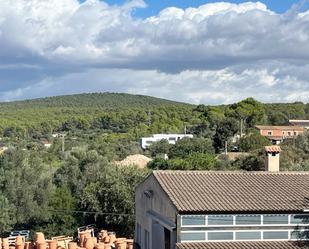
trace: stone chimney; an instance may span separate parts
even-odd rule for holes
[[[266,171],[271,172],[279,172],[280,170],[280,154],[281,150],[280,146],[265,146],[266,158],[266,163],[265,165]]]

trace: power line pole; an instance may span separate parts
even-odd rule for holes
[[[152,117],[151,114],[152,116],[150,109],[148,112],[148,126],[151,126],[152,121]]]
[[[62,140],[62,153],[66,152],[65,151],[65,134],[61,134]]]

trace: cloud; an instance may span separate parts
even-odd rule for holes
[[[1,0],[0,6],[0,97],[4,100],[18,99],[60,94],[109,90],[144,94],[197,103],[223,103],[236,101],[249,96],[272,102],[299,100],[297,92],[307,93],[309,89],[308,75],[309,43],[309,12],[300,12],[301,5],[296,5],[286,14],[278,14],[269,10],[265,4],[251,2],[235,4],[225,2],[206,4],[196,8],[183,9],[172,7],[162,10],[158,15],[143,19],[132,16],[134,9],[147,7],[143,0],[130,1],[123,5],[110,5],[100,0],[88,0],[82,3],[76,0],[14,0],[14,6],[10,0]],[[305,94],[301,94],[301,99],[307,101]]]

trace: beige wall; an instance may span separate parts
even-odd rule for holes
[[[141,248],[144,249],[144,232],[145,228],[150,234],[150,240],[151,242],[152,224],[152,219],[146,213],[151,210],[163,216],[170,221],[176,223],[177,215],[177,211],[176,209],[153,175],[150,175],[145,181],[136,188],[135,195],[136,222],[141,225],[141,243],[142,241]],[[147,198],[144,192],[149,190],[153,190],[153,194],[152,198]],[[158,248],[151,248],[154,249],[160,249]],[[136,233],[135,238],[136,240]]]
[[[267,153],[266,160],[266,171],[272,172],[276,172],[280,171],[280,153],[276,153],[275,155],[272,155],[272,153]]]

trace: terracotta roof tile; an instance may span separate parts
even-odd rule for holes
[[[304,131],[304,128],[299,126],[273,126],[267,125],[269,126],[265,125],[266,126],[260,125],[258,125],[254,127],[258,128],[256,129],[263,130],[282,130],[299,131]]]
[[[154,175],[177,209],[181,213],[207,213],[254,212],[300,212],[309,207],[309,173],[301,172],[278,172],[274,173],[266,172],[232,172],[198,171],[154,171]]]
[[[231,242],[201,243],[181,243],[177,244],[177,249],[291,249],[308,248],[308,245],[304,244],[300,242],[278,241],[269,241],[251,242],[247,241],[249,242]]]
[[[280,146],[265,146],[265,151],[268,152],[273,152],[280,153],[281,151],[281,150]]]

